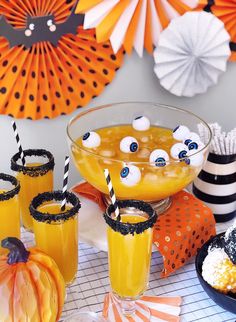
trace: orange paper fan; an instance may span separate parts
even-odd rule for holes
[[[231,41],[230,46],[232,54],[230,60],[232,61],[236,61],[236,0],[200,0],[198,9],[203,9],[203,10],[211,12],[217,17],[224,22],[226,30],[228,31],[231,37]]]
[[[134,47],[138,54],[138,55],[142,57],[144,48],[151,54],[153,50],[153,46],[157,46],[160,32],[169,24],[170,20],[196,7],[199,0],[116,0],[80,0],[76,10],[77,13],[85,13],[84,29],[96,28],[96,34],[98,42],[110,40],[115,54],[123,44],[127,52],[130,53]]]
[[[109,43],[97,44],[93,30],[84,30],[82,26],[83,16],[74,14],[76,0],[0,0],[0,48],[0,114],[7,114],[19,118],[39,119],[44,118],[53,118],[63,114],[67,114],[87,104],[94,97],[98,96],[107,84],[111,82],[117,69],[121,66],[123,58],[123,50],[119,51],[117,55],[114,54]]]

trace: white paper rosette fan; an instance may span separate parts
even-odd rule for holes
[[[210,13],[202,12],[189,12],[184,15],[173,20],[165,30],[161,34],[158,47],[154,50],[154,56],[156,64],[154,70],[162,85],[165,89],[178,96],[186,96],[191,97],[197,94],[206,92],[207,89],[217,83],[219,77],[226,69],[227,61],[230,55],[229,41],[230,37],[221,21]]]

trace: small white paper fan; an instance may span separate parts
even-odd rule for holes
[[[230,55],[230,50],[229,45],[230,37],[221,21],[212,14],[205,12],[187,12],[186,14],[173,20],[169,25],[161,34],[158,46],[154,52],[155,65],[154,70],[162,86],[173,94],[179,96],[184,96],[191,97],[197,94],[206,92],[209,87],[217,83],[219,76],[226,71],[227,61]]]

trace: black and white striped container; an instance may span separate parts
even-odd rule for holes
[[[196,179],[193,184],[193,191],[194,195],[205,203],[213,211],[215,218],[217,222],[224,222],[230,220],[236,216],[236,154],[232,155],[218,155],[210,153],[206,162],[202,170],[199,175]]]

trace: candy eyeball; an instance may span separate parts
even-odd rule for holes
[[[186,145],[182,143],[178,143],[174,144],[171,148],[170,153],[172,158],[177,159],[182,159],[186,157],[187,155],[188,149]]]
[[[192,141],[192,143],[191,141],[188,145],[188,149],[189,151],[194,150],[198,150],[199,146],[197,142]]]
[[[187,138],[190,133],[190,131],[187,126],[182,125],[180,125],[176,127],[173,131],[173,138],[178,141],[182,141],[186,138]]]
[[[202,141],[201,140],[198,134],[194,132],[190,132],[188,136],[187,136],[183,139],[183,143],[187,145],[191,142],[193,141],[196,142]]]
[[[84,134],[82,138],[82,143],[84,147],[89,148],[95,148],[101,145],[101,140],[100,135],[95,132],[91,131]]]
[[[197,153],[197,154],[190,156],[189,156],[187,160],[189,161],[186,163],[194,167],[198,167],[202,166],[202,165],[204,161],[204,157],[203,153]]]
[[[193,142],[193,141],[189,143],[188,146],[188,156],[189,156],[196,153],[196,151],[198,151],[202,150],[205,146],[201,141]]]
[[[155,149],[151,154],[149,158],[150,163],[158,167],[162,167],[166,166],[166,164],[169,160],[169,156],[167,152],[161,149]]]
[[[120,150],[125,153],[132,153],[137,152],[139,147],[138,142],[136,139],[130,136],[126,136],[128,137],[123,138],[120,143]]]
[[[133,128],[138,131],[147,131],[150,127],[150,122],[148,118],[144,116],[139,116],[135,118],[132,123]]]
[[[128,165],[130,166],[126,166],[121,170],[120,175],[121,182],[127,186],[133,186],[137,184],[141,179],[141,172],[138,167],[137,167],[133,165]]]

